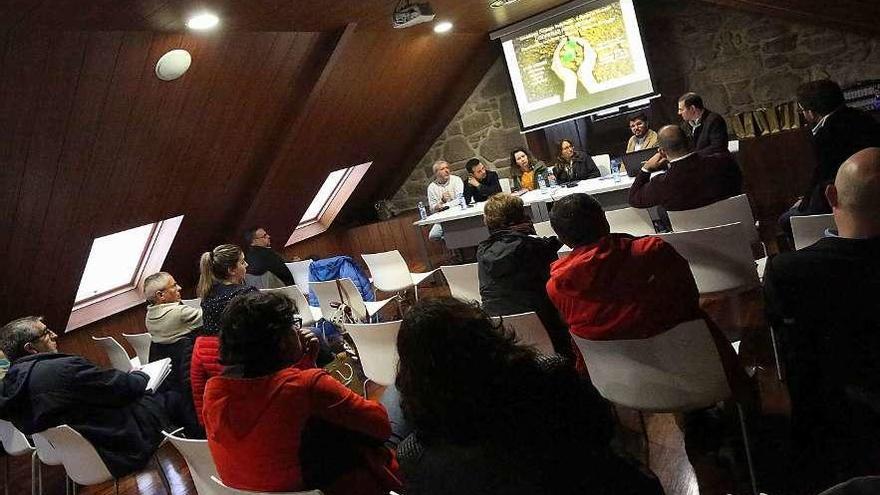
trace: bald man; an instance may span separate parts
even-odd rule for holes
[[[792,404],[792,421],[796,452],[815,452],[821,464],[826,459],[834,479],[822,480],[828,484],[869,472],[878,458],[880,442],[880,272],[880,148],[868,148],[854,154],[841,165],[833,183],[827,186],[825,193],[834,215],[837,231],[806,248],[774,257],[768,262],[764,282],[765,298],[769,321],[779,330]]]
[[[646,162],[636,177],[629,191],[629,204],[637,208],[646,208],[659,206],[671,211],[686,210],[701,207],[740,194],[742,190],[742,176],[737,164],[726,150],[710,155],[694,153],[689,139],[679,126],[667,125],[658,132],[658,153]],[[663,169],[667,167],[667,173],[651,178],[652,173]]]

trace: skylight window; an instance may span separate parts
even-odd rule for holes
[[[333,171],[327,177],[315,196],[301,219],[295,228],[286,245],[290,245],[321,233],[327,230],[333,221],[371,165],[372,161],[362,164]]]
[[[142,285],[145,277],[160,270],[183,219],[183,215],[136,227],[94,239],[75,298],[75,303],[66,327],[66,332],[143,303]]]
[[[76,295],[75,304],[81,303],[85,300],[134,284],[139,269],[145,253],[156,229],[156,222],[98,238],[93,241],[87,264]]]

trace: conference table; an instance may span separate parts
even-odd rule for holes
[[[596,198],[606,211],[628,207],[628,191],[634,179],[621,172],[619,176],[620,180],[616,183],[612,175],[579,181],[575,187],[556,187],[530,191],[521,196],[525,207],[529,209],[532,221],[536,223],[549,220],[549,212],[553,202],[563,197],[577,193],[587,193]],[[489,237],[489,233],[483,221],[483,210],[485,202],[481,202],[461,208],[455,206],[443,211],[435,213],[413,224],[418,228],[429,227],[439,223],[442,227],[447,248],[452,249],[475,246]]]

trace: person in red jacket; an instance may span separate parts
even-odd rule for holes
[[[231,301],[221,319],[220,358],[226,367],[222,375],[209,379],[205,390],[203,414],[209,447],[220,477],[225,484],[238,489],[267,492],[320,489],[327,494],[387,494],[389,490],[400,489],[395,456],[381,444],[392,434],[387,413],[379,403],[365,399],[348,389],[314,364],[319,342],[311,333],[301,331],[294,304],[282,295],[258,292],[241,295]]]

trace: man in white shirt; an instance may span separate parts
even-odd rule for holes
[[[464,191],[464,184],[461,178],[451,173],[449,165],[445,160],[438,160],[433,165],[434,180],[429,184],[427,189],[428,207],[431,214],[448,209],[451,205]],[[440,224],[434,224],[429,234],[429,239],[436,241],[442,240],[443,234]]]

